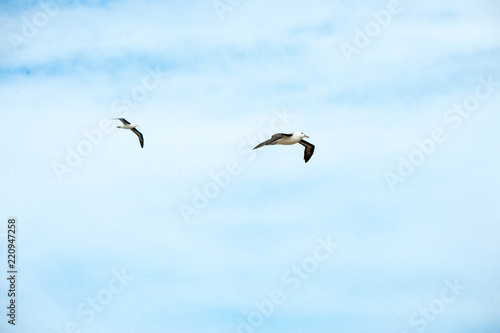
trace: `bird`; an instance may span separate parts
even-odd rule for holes
[[[144,139],[142,133],[137,130],[136,127],[141,127],[135,123],[131,123],[129,122],[124,118],[115,118],[112,120],[116,120],[116,119],[120,120],[123,124],[123,126],[117,126],[117,128],[125,129],[129,129],[133,132],[138,136],[141,147],[142,149],[144,146]]]
[[[307,135],[301,132],[288,133],[290,134],[280,133],[274,134],[271,138],[259,144],[252,149],[256,149],[262,147],[262,146],[279,144],[286,145],[290,145],[298,143],[305,147],[304,154],[304,159],[306,164],[309,161],[314,152],[315,146],[307,141],[303,140],[304,137],[309,138]]]

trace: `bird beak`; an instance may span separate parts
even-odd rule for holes
[[[305,138],[309,138],[309,136],[305,135],[304,136]]]

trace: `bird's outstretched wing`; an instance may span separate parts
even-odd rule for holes
[[[121,121],[122,123],[122,124],[126,125],[131,123],[126,120],[127,119],[121,118],[113,118],[113,120],[116,120],[117,119]]]
[[[277,141],[285,136],[291,137],[293,134],[294,133],[288,134],[282,133],[279,133],[275,134],[269,139],[261,143],[252,149],[256,149],[266,145],[272,145],[276,143]]]
[[[131,129],[131,131],[135,133],[138,136],[140,143],[142,149],[144,146],[144,141],[142,133],[140,132],[135,128]]]
[[[302,139],[298,142],[305,147],[304,154],[304,158],[306,164],[314,153],[315,146],[312,144]]]

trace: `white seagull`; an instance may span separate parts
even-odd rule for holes
[[[306,163],[307,163],[313,154],[315,146],[307,141],[303,140],[304,137],[309,138],[310,137],[302,132],[289,133],[291,134],[280,133],[274,134],[270,139],[263,142],[258,145],[252,149],[256,149],[266,145],[276,145],[274,144],[289,145],[299,143],[305,147],[304,154],[304,159]]]
[[[120,120],[123,124],[123,126],[117,126],[117,128],[128,129],[129,129],[133,132],[138,136],[140,143],[142,149],[144,145],[144,141],[142,133],[141,133],[135,128],[137,127],[141,127],[135,123],[131,123],[126,120],[127,119],[121,118],[115,118],[112,120],[116,120],[116,119]]]

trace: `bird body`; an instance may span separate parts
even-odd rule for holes
[[[304,154],[304,159],[307,164],[314,152],[314,145],[302,139],[310,137],[302,132],[296,132],[294,133],[288,133],[290,134],[283,133],[279,133],[275,134],[269,139],[261,143],[252,149],[256,149],[266,145],[274,145],[278,144],[283,145],[291,145],[299,143],[305,147]]]
[[[123,125],[121,126],[117,126],[117,128],[126,129],[132,129],[140,126],[138,126],[138,125],[134,123],[130,123],[130,124]]]
[[[308,136],[303,136],[299,133],[301,132],[296,132],[289,136],[285,134],[280,134],[283,136],[276,141],[272,144],[291,145],[300,142],[300,141],[303,137],[307,137]]]

